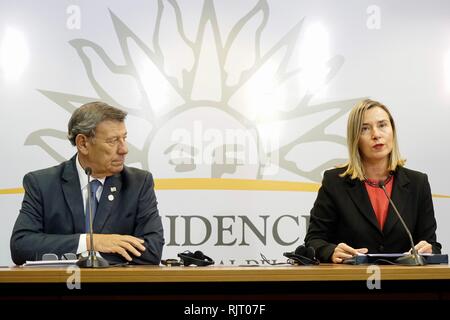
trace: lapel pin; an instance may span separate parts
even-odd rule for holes
[[[111,192],[116,192],[116,187],[112,187],[110,188]]]
[[[113,201],[114,199],[114,197],[111,193],[109,196],[108,194],[108,199],[109,201]]]

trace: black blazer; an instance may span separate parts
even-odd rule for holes
[[[85,233],[85,219],[81,189],[74,156],[71,160],[64,162],[57,166],[29,173],[24,176],[23,183],[25,193],[21,209],[13,229],[10,245],[12,259],[17,264],[22,264],[27,260],[40,260],[43,253],[54,253],[60,256],[65,253],[76,252],[80,234]],[[132,256],[134,263],[143,264],[159,264],[164,243],[162,222],[158,211],[152,175],[146,171],[134,168],[124,167],[123,171],[119,174],[106,178],[103,190],[94,220],[93,227],[95,233],[132,235],[145,240],[146,251],[139,257]],[[120,262],[124,261],[121,256],[114,254],[102,254],[111,262]]]
[[[338,243],[344,242],[354,248],[368,248],[369,253],[401,253],[410,250],[410,241],[402,225],[391,206],[382,232],[380,228],[363,182],[358,179],[343,178],[339,176],[347,168],[338,168],[325,171],[321,187],[311,212],[308,230],[305,240],[306,245],[311,246],[315,249],[317,257],[324,262],[330,262],[334,250]],[[436,240],[436,224],[430,187],[426,173],[425,174],[399,166],[394,175],[394,183],[391,196],[393,201],[411,232],[415,244],[422,240],[429,242],[433,247],[433,253],[440,253],[441,246]]]

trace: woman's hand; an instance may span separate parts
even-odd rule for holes
[[[419,242],[419,243],[415,245],[415,248],[419,254],[424,253],[432,253],[432,245],[430,244],[426,241],[423,240]]]
[[[331,259],[333,263],[341,263],[346,259],[350,258],[360,253],[364,254],[368,252],[368,248],[363,248],[355,249],[344,243],[339,243],[335,249]]]

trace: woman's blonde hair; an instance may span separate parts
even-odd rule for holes
[[[341,167],[347,167],[346,171],[340,175],[343,177],[350,176],[352,180],[357,178],[361,180],[365,180],[365,175],[359,148],[359,141],[363,123],[363,118],[366,111],[372,108],[378,107],[383,109],[388,114],[393,132],[393,146],[392,151],[389,155],[388,166],[388,171],[395,171],[398,166],[404,166],[405,160],[401,158],[397,140],[395,123],[391,114],[386,106],[379,102],[368,99],[365,99],[356,104],[351,111],[348,118],[347,129],[347,141],[349,156],[349,161]]]

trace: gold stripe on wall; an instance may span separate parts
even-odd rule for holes
[[[24,193],[24,189],[22,188],[12,188],[8,189],[0,189],[0,195],[3,194],[19,194]]]
[[[449,198],[450,200],[450,196],[448,195],[433,194],[431,195],[435,198]]]
[[[285,181],[267,180],[234,179],[205,178],[184,178],[180,179],[155,179],[155,188],[161,190],[243,190],[266,191],[292,191],[317,192],[321,184],[314,183]]]

